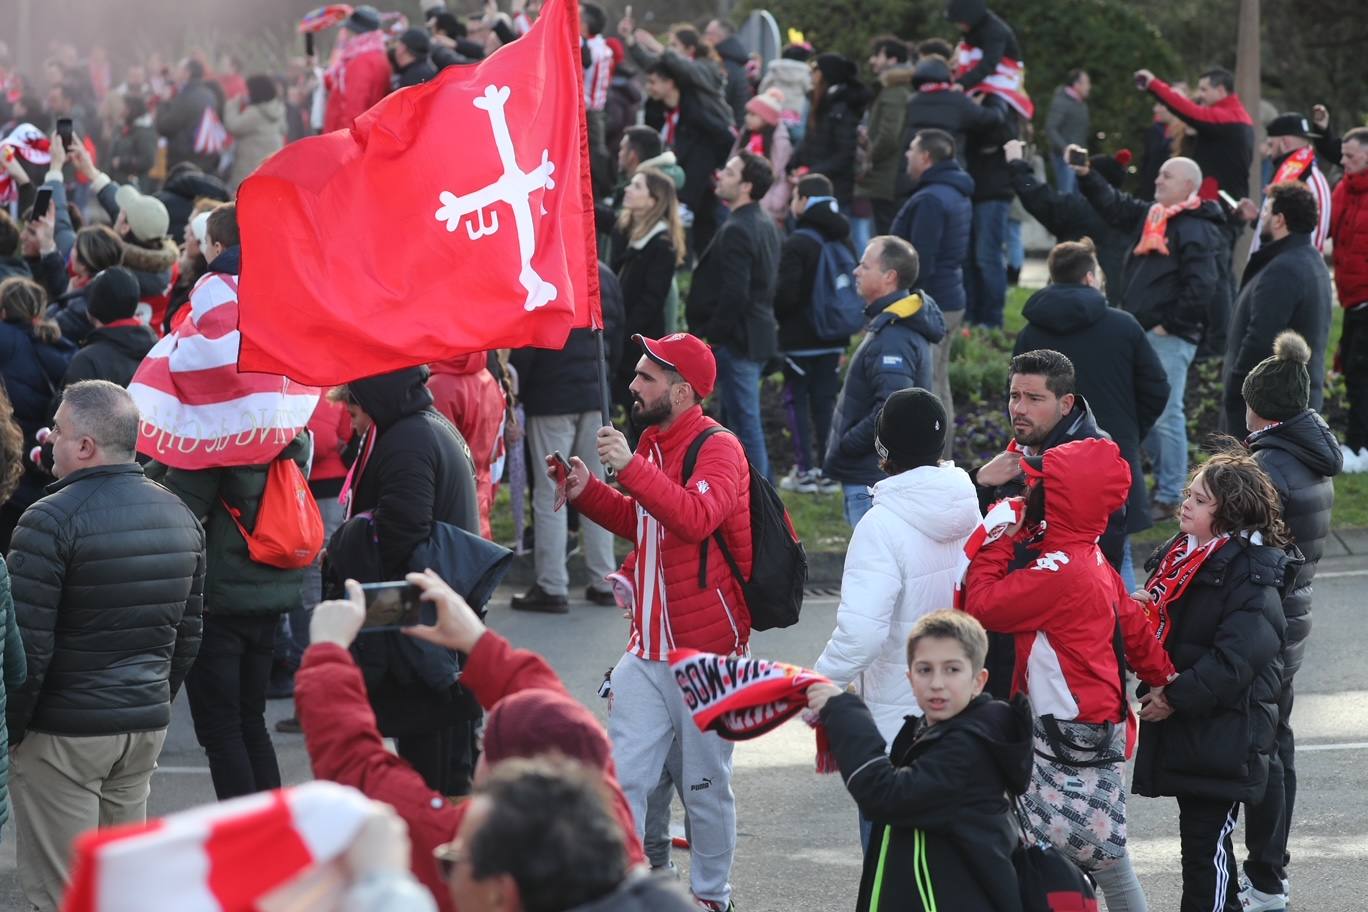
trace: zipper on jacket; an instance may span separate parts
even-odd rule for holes
[[[739,632],[731,611],[720,589],[718,587],[715,591],[729,623],[733,631],[734,639],[734,651],[739,651],[741,647]]]

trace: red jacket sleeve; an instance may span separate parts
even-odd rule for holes
[[[1240,123],[1250,123],[1247,112],[1244,111],[1242,104],[1232,97],[1229,104],[1219,104],[1215,106],[1200,105],[1175,90],[1162,80],[1155,78],[1149,84],[1148,91],[1177,116],[1192,126],[1199,129],[1204,126],[1222,126]]]
[[[522,690],[535,689],[551,690],[569,695],[556,673],[541,656],[528,650],[516,649],[505,639],[492,631],[487,631],[477,642],[470,655],[460,681],[477,699],[481,706],[488,710],[504,697]]]
[[[1043,629],[1045,620],[1059,602],[1060,589],[1067,588],[1067,566],[1055,571],[1037,570],[1034,564],[1013,573],[1008,572],[1015,550],[1014,539],[1004,535],[980,550],[973,560],[968,571],[965,592],[965,611],[978,619],[987,630],[1002,633],[1023,633]]]
[[[1175,669],[1167,652],[1159,642],[1139,602],[1132,598],[1118,577],[1116,582],[1117,594],[1117,612],[1125,646],[1126,659],[1142,681],[1152,687],[1163,686],[1174,673]]]
[[[685,486],[676,483],[657,467],[637,454],[619,475],[620,483],[650,515],[658,519],[666,529],[688,543],[699,543],[710,537],[737,508],[740,483],[749,484],[748,468],[738,442],[729,435],[719,435],[701,447],[692,475]]]
[[[636,502],[592,475],[590,483],[574,502],[574,506],[581,514],[619,537],[636,540]]]
[[[454,912],[448,889],[439,877],[432,851],[452,839],[464,814],[464,805],[452,805],[445,797],[429,789],[423,779],[408,763],[386,749],[380,735],[361,674],[348,651],[334,644],[318,643],[307,648],[295,681],[295,701],[315,777],[354,787],[371,799],[392,805],[407,825],[412,846],[411,863],[413,873],[434,895],[442,912]]]

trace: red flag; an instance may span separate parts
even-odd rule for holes
[[[356,120],[352,129],[298,141],[276,154],[242,185],[237,202],[243,249],[240,293],[240,370],[283,374],[309,384],[335,384],[474,351],[523,346],[561,348],[571,328],[602,325],[580,57],[578,5],[574,0],[548,0],[531,32],[474,66],[450,66],[429,83],[393,93]]]

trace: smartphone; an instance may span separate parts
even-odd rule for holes
[[[1067,153],[1067,164],[1074,166],[1086,166],[1088,163],[1088,155],[1086,150],[1078,149],[1069,149]]]
[[[559,451],[555,451],[552,455],[557,463],[567,475],[571,472],[571,468],[569,463]]]
[[[1218,195],[1222,203],[1229,213],[1235,212],[1239,207],[1238,202],[1232,196],[1222,189],[1218,189]]]
[[[50,207],[52,192],[52,187],[41,187],[37,190],[32,209],[32,220],[37,221],[43,219],[47,214]]]
[[[418,587],[403,581],[362,584],[365,600],[365,618],[361,630],[368,631],[393,630],[422,624],[433,625],[436,619],[435,604],[421,600],[421,592]]]
[[[65,150],[69,150],[73,144],[73,122],[71,118],[64,117],[57,119],[56,125],[56,131],[62,142]]]

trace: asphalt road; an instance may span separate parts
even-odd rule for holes
[[[1324,562],[1316,593],[1315,624],[1305,663],[1297,679],[1298,799],[1291,847],[1294,908],[1322,912],[1355,912],[1366,907],[1361,878],[1368,856],[1368,664],[1364,660],[1364,590],[1368,577],[1361,558]],[[737,746],[734,785],[738,800],[738,842],[733,880],[737,905],[743,912],[852,909],[861,868],[855,810],[838,777],[813,773],[814,741],[806,727],[795,721],[762,738]],[[562,675],[571,691],[601,716],[607,707],[595,694],[603,674],[621,656],[626,626],[615,610],[579,603],[564,617],[519,615],[506,609],[506,592],[491,609],[491,624],[516,644],[543,652]],[[1130,806],[1131,847],[1152,910],[1177,910],[1180,891],[1176,807],[1172,800],[1132,798]],[[214,799],[203,755],[195,743],[187,708],[180,700],[153,785],[149,811],[157,816]],[[788,630],[758,634],[752,643],[754,654],[809,664],[819,653],[833,625],[836,599],[816,596],[808,601],[801,624]],[[12,823],[0,841],[0,910],[25,910],[16,872]],[[304,782],[311,775],[301,736],[275,736],[286,783]],[[290,713],[289,702],[270,703],[270,723]],[[687,851],[675,851],[676,864],[687,870]]]

